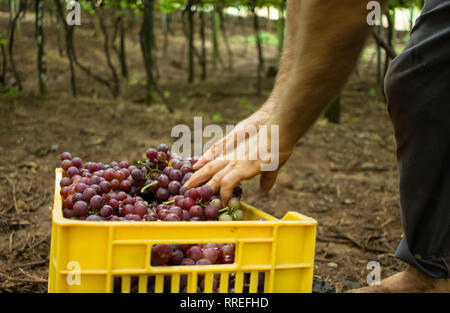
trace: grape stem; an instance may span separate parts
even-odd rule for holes
[[[163,202],[164,205],[168,205],[173,203],[176,201],[174,200],[169,200],[171,201]]]
[[[220,213],[224,212],[230,209],[228,208],[230,207],[226,207],[218,211]]]
[[[145,192],[145,190],[152,186],[156,185],[158,182],[156,181],[153,182],[143,187],[140,192],[143,193]]]

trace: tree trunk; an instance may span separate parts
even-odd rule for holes
[[[153,99],[152,96],[152,91],[154,83],[153,78],[152,72],[153,62],[152,50],[153,36],[153,16],[154,0],[144,0],[143,3],[144,6],[143,11],[143,19],[140,32],[140,37],[141,49],[142,53],[147,77],[146,92],[146,104],[148,105],[152,104]]]
[[[329,105],[324,114],[324,117],[327,118],[328,121],[332,123],[340,123],[340,96],[337,96],[330,105]]]
[[[27,0],[21,0],[19,6],[19,7],[11,23],[10,28],[8,43],[8,53],[12,71],[19,90],[22,90],[22,87],[21,80],[17,71],[14,59],[13,52],[14,37],[17,24],[20,17],[21,13],[25,14],[27,7]]]
[[[244,50],[243,55],[244,57],[247,56],[248,48],[248,39],[247,30],[247,26],[245,21],[247,21],[241,16],[239,16],[238,19],[240,22],[242,30],[242,32],[244,40]]]
[[[2,69],[0,75],[0,85],[4,86],[5,85],[6,73],[7,61],[7,57],[5,47],[4,45],[0,45],[0,48],[2,56]]]
[[[121,71],[123,77],[127,78],[128,76],[128,69],[126,59],[126,46],[125,33],[124,18],[122,17],[120,25],[120,54],[119,52],[120,57]]]
[[[66,54],[69,61],[70,76],[72,95],[74,97],[78,96],[77,95],[76,81],[74,64],[73,43],[73,34],[74,26],[69,26],[66,22],[64,11],[63,7],[60,0],[55,0],[55,4],[60,21],[64,28],[65,32],[65,38]]]
[[[163,49],[163,56],[165,57],[167,53],[168,41],[168,30],[167,13],[162,11],[161,12],[161,24],[164,38]]]
[[[218,11],[219,16],[220,20],[220,30],[226,47],[228,56],[228,70],[232,71],[233,65],[233,56],[232,51],[230,47],[226,30],[224,18],[223,13],[221,8],[219,8]]]
[[[188,82],[190,83],[194,81],[194,74],[195,76],[194,69],[194,24],[193,17],[194,13],[192,7],[193,0],[189,0],[186,9],[188,12]]]
[[[207,64],[206,56],[206,52],[205,33],[205,21],[204,14],[203,10],[200,10],[200,27],[201,47],[201,80],[205,80],[207,75],[206,70],[206,62]]]
[[[37,46],[38,55],[37,56],[37,63],[39,86],[40,94],[45,94],[47,86],[46,65],[46,61],[44,47],[43,19],[44,5],[44,0],[35,0],[35,38]]]
[[[119,78],[117,74],[116,70],[112,62],[110,54],[110,48],[109,35],[103,18],[102,13],[99,8],[95,6],[94,2],[91,2],[92,9],[95,10],[96,14],[98,18],[100,29],[103,34],[104,40],[104,51],[107,63],[112,75],[113,81],[112,91],[113,97],[118,97],[120,90],[120,85]]]
[[[214,8],[212,12],[212,61],[214,69],[217,69],[217,61],[221,61],[219,52],[218,41],[218,35],[220,27],[220,23],[218,14],[216,10],[216,8]]]
[[[253,26],[256,45],[257,50],[258,54],[257,78],[257,93],[261,95],[262,87],[262,74],[264,66],[263,54],[262,50],[262,46],[260,34],[260,30],[258,18],[257,14],[255,10],[255,6],[251,7],[251,11],[253,16]]]

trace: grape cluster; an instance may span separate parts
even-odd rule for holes
[[[181,244],[177,245],[159,244],[153,245],[151,251],[151,264],[154,266],[183,265],[200,265],[223,264],[230,264],[234,263],[235,244],[219,244],[209,243],[207,244],[194,245],[192,244]]]
[[[180,244],[176,245],[162,244],[153,245],[151,251],[151,262],[152,266],[178,266],[222,264],[230,264],[234,263],[235,251],[235,245],[231,243],[221,244],[208,243],[196,245],[192,244]],[[220,292],[220,274],[214,274],[212,281],[212,292]],[[205,280],[203,274],[199,274],[197,282],[197,293],[204,292],[205,288]],[[230,273],[228,280],[228,292],[234,292],[234,288],[236,277],[234,273]],[[250,273],[245,273],[243,277],[243,292],[249,292],[250,277]],[[187,275],[180,275],[180,292],[187,292]],[[258,278],[258,292],[263,292],[265,280],[264,272],[260,272]],[[153,276],[149,276],[147,282],[147,292],[155,292],[155,280]],[[171,286],[171,276],[164,276],[164,292],[170,292]],[[131,280],[130,292],[138,292],[138,279]],[[121,284],[120,280],[115,280],[115,284],[114,288],[115,292],[120,292]]]
[[[243,213],[240,207],[240,200],[242,193],[242,189],[240,185],[235,188],[232,197],[225,208],[218,194],[214,194],[210,186],[205,185],[187,190],[183,185],[192,175],[194,171],[192,167],[199,158],[184,158],[170,153],[167,145],[161,144],[157,149],[151,148],[146,151],[147,160],[143,162],[139,161],[136,165],[130,165],[127,161],[115,162],[108,164],[89,162],[85,163],[78,157],[74,157],[68,152],[61,153],[61,167],[65,172],[65,177],[61,179],[60,184],[61,188],[60,193],[63,199],[63,214],[65,218],[95,221],[191,221],[218,220],[222,221],[243,220]]]

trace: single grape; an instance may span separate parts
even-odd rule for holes
[[[174,180],[170,182],[168,186],[168,190],[170,194],[174,195],[178,194],[181,187],[181,185],[178,181]]]
[[[120,189],[126,192],[129,192],[131,189],[132,184],[127,180],[122,180],[120,183]]]
[[[62,178],[60,182],[60,186],[63,187],[68,186],[72,184],[72,179],[67,177],[63,177],[65,178]]]
[[[72,155],[68,152],[63,152],[60,156],[60,160],[62,161],[67,160],[72,160]]]
[[[180,170],[176,169],[172,169],[170,173],[169,174],[170,179],[172,180],[181,181],[182,177],[182,174]]]
[[[104,221],[105,219],[98,215],[94,214],[90,215],[86,218],[86,221]]]
[[[108,193],[112,188],[111,184],[107,181],[102,181],[99,186],[101,187],[103,193]]]
[[[195,216],[191,217],[190,221],[193,222],[201,221],[201,218],[197,217],[198,216]]]
[[[232,216],[227,213],[224,213],[219,216],[219,221],[231,221],[233,220]]]
[[[158,178],[158,182],[160,186],[160,187],[167,188],[169,184],[170,181],[168,176],[164,174],[161,174]]]
[[[164,153],[168,152],[169,149],[167,145],[165,144],[161,144],[159,145],[157,150],[159,151],[166,152]]]
[[[65,200],[64,198],[63,204],[64,209],[65,208],[72,209],[74,203],[73,199],[73,195],[68,196]]]
[[[232,210],[235,210],[240,209],[240,199],[235,197],[234,197],[229,200],[228,205]]]
[[[168,159],[168,157],[166,153],[161,151],[158,151],[157,154],[156,159],[158,163],[165,163]]]
[[[190,214],[188,210],[183,210],[182,220],[184,221],[188,221],[193,217]]]
[[[102,217],[107,218],[113,214],[113,210],[111,206],[109,205],[104,205],[100,210],[100,212],[99,212]]]
[[[116,179],[112,179],[111,182],[111,186],[113,190],[116,190],[120,188],[120,182]]]
[[[63,215],[66,219],[67,218],[75,217],[75,214],[73,210],[68,208],[64,208],[63,211]]]
[[[158,216],[155,211],[150,211],[148,214],[144,215],[144,219],[147,221],[154,221],[158,220]]]
[[[190,248],[186,251],[186,256],[194,261],[196,261],[202,258],[203,257],[203,253],[200,247],[198,246],[194,246]]]
[[[170,211],[167,209],[163,209],[158,212],[158,216],[161,220],[165,220],[168,214],[170,214]]]
[[[157,153],[156,149],[152,148],[149,148],[146,153],[147,158],[151,161],[155,161],[156,159]]]
[[[90,206],[94,209],[99,210],[103,207],[104,203],[102,196],[98,195],[94,195],[90,200]]]
[[[135,170],[131,171],[131,175],[134,180],[134,181],[139,182],[144,181],[145,179],[144,173],[139,169],[133,169]]]
[[[163,173],[164,174],[170,177],[170,174],[173,169],[173,168],[172,166],[168,166],[164,168]]]
[[[72,166],[67,170],[67,174],[69,178],[71,178],[76,175],[79,175],[80,173],[79,169],[76,167]]]
[[[157,196],[158,200],[164,201],[168,199],[169,195],[169,194],[168,190],[162,187],[160,187],[157,191]]]
[[[216,220],[218,216],[219,212],[217,211],[219,211],[217,207],[212,205],[208,205],[204,210],[206,219],[211,220]]]
[[[213,191],[212,187],[208,185],[205,185],[198,188],[201,198],[207,200],[205,199],[209,199],[212,196],[213,192]]]
[[[85,202],[89,202],[91,198],[97,194],[97,193],[94,188],[89,187],[85,189],[84,188],[83,194],[83,199]]]
[[[77,157],[76,157],[72,159],[72,165],[78,168],[82,168],[83,163],[82,162],[81,158]]]
[[[169,212],[175,214],[181,219],[182,219],[183,215],[183,211],[180,207],[176,206],[174,206],[169,209]]]
[[[243,220],[244,216],[244,214],[242,210],[240,209],[238,209],[233,212],[233,213],[236,220]]]
[[[61,164],[61,168],[66,171],[71,167],[72,167],[72,162],[70,160],[66,159],[62,161]]]
[[[103,193],[103,192],[102,188],[98,185],[96,184],[94,184],[89,187],[95,190],[98,195],[99,193],[99,195]]]
[[[102,179],[98,176],[93,176],[89,178],[89,185],[91,185],[91,186],[95,184],[97,184],[97,185],[101,183]]]
[[[189,210],[190,215],[194,217],[198,217],[200,218],[204,217],[204,208],[199,205],[193,205]]]
[[[135,221],[141,221],[142,219],[140,215],[134,214],[128,214],[124,216],[126,220]]]
[[[122,216],[131,215],[135,215],[136,211],[135,213],[134,206],[131,204],[126,204],[123,208],[121,214]]]
[[[135,200],[135,199],[127,195],[127,197],[124,201],[123,199],[123,203],[124,205],[129,204],[134,205],[136,201]]]
[[[188,191],[189,197],[195,200],[200,198],[201,196],[198,188],[193,188]]]
[[[120,167],[125,169],[126,168],[130,167],[129,166],[129,163],[126,161],[121,161],[119,164]]]
[[[182,209],[189,210],[195,203],[195,202],[192,198],[188,197],[184,198],[184,199],[182,203]]]
[[[213,264],[216,263],[216,262],[218,258],[218,254],[217,249],[213,248],[207,248],[203,250],[203,254],[204,258],[208,259],[212,265]]]
[[[116,196],[116,199],[120,201],[124,201],[127,197],[127,195],[124,191],[120,191]]]
[[[180,221],[181,219],[178,215],[173,213],[168,213],[170,214],[167,214],[164,220],[165,221]]]
[[[216,199],[211,200],[209,204],[214,206],[218,208],[218,210],[222,209],[222,204],[219,198],[214,198]]]
[[[83,194],[81,193],[76,193],[72,195],[73,199],[73,203],[77,202],[78,201],[83,200]]]
[[[209,262],[211,261],[205,258],[201,258],[203,259],[199,259],[198,262],[197,260],[195,265],[210,265],[213,263]]]
[[[190,258],[184,258],[182,262],[181,261],[181,265],[195,265],[195,261]]]
[[[173,250],[173,249],[172,245],[162,244],[158,244],[154,246],[154,250],[152,246],[152,253],[151,258],[152,264],[157,265],[163,265],[167,263],[171,258]]]
[[[73,211],[76,217],[80,217],[85,216],[88,212],[88,205],[85,201],[81,200],[76,202],[75,202],[73,206]]]
[[[148,213],[148,209],[146,204],[142,201],[139,201],[134,204],[134,211],[139,215],[142,217]]]
[[[225,244],[222,248],[223,253],[224,257],[226,255],[234,255],[235,250],[235,246],[232,244]]]
[[[172,255],[169,261],[169,264],[174,265],[180,265],[184,259],[184,254],[182,250],[178,249],[174,250],[176,251],[173,251]]]
[[[78,193],[83,193],[84,190],[89,187],[87,184],[80,182],[75,185],[75,191]]]

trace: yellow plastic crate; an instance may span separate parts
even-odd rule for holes
[[[56,169],[55,195],[52,216],[52,230],[48,292],[113,292],[115,277],[121,277],[121,292],[130,292],[131,279],[138,280],[138,292],[147,292],[147,279],[153,275],[155,282],[155,292],[163,292],[164,276],[171,276],[170,289],[173,293],[180,292],[179,285],[181,275],[187,275],[187,292],[197,292],[197,275],[205,275],[205,292],[211,292],[213,275],[220,274],[220,292],[228,292],[228,275],[235,273],[235,293],[243,292],[243,274],[250,274],[250,282],[248,292],[257,292],[259,272],[264,272],[264,292],[310,293],[312,288],[315,241],[317,221],[296,212],[289,212],[280,220],[249,205],[242,203],[245,221],[222,222],[216,221],[186,222],[145,222],[131,221],[103,222],[70,220],[62,216],[62,200],[60,194],[60,181],[64,172],[60,169]],[[151,266],[150,257],[152,244],[201,244],[204,243],[235,243],[235,264],[217,264],[202,266]],[[256,221],[261,217],[268,221]]]

